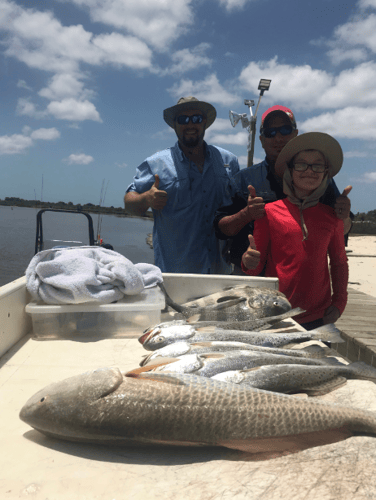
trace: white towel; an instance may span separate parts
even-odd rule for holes
[[[121,299],[126,295],[132,295],[139,294],[144,289],[163,281],[162,274],[159,268],[151,264],[134,264],[124,256],[114,251],[99,247],[86,246],[80,247],[56,248],[40,252],[33,257],[26,271],[27,288],[34,300],[41,300],[49,304],[76,304],[88,302],[110,303]]]

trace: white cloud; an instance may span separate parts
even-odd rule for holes
[[[225,7],[228,12],[230,12],[234,10],[238,10],[242,9],[247,2],[251,0],[219,0],[219,3]]]
[[[17,88],[23,88],[30,91],[33,89],[29,86],[28,86],[25,80],[19,80],[17,83]]]
[[[158,72],[161,74],[181,74],[197,68],[201,66],[209,66],[212,64],[212,60],[208,57],[205,54],[210,47],[210,44],[206,43],[202,43],[197,46],[191,49],[186,48],[176,52],[172,54],[171,58],[174,64],[170,67],[165,70]]]
[[[62,74],[58,73],[60,74],[56,74],[50,79],[48,87],[44,88],[39,91],[39,95],[52,101],[55,100],[59,100],[68,97],[78,97],[82,98],[86,97],[90,97],[94,94],[84,89],[84,85],[82,81],[80,81],[81,77],[72,73],[68,73]]]
[[[151,67],[151,63],[152,53],[145,43],[132,36],[124,36],[118,33],[112,33],[108,35],[100,35],[94,38],[93,41],[94,46],[100,48],[103,53],[103,62],[105,61],[116,65],[125,66],[135,69],[146,69]]]
[[[368,157],[371,155],[366,151],[346,151],[348,152],[344,152],[344,157],[347,158],[363,158]]]
[[[360,183],[371,183],[376,182],[376,172],[367,172],[369,173],[364,173],[361,177],[354,179],[352,179],[352,182],[355,183],[359,182]]]
[[[210,142],[218,145],[221,144],[230,144],[235,145],[246,146],[247,145],[248,137],[248,133],[244,132],[240,132],[236,134],[217,134],[210,137]]]
[[[176,98],[183,96],[193,95],[199,99],[214,104],[231,105],[237,101],[238,97],[226,90],[220,83],[216,75],[212,74],[202,81],[182,80],[167,90]]]
[[[125,29],[160,50],[165,50],[167,45],[186,32],[188,26],[192,24],[193,20],[193,15],[191,7],[191,0],[80,0],[66,0],[76,4],[76,5],[88,8],[93,21],[103,23],[119,29]]]
[[[101,34],[96,36],[79,25],[63,26],[50,11],[41,12],[34,9],[25,9],[8,0],[0,0],[0,30],[7,33],[3,43],[6,48],[5,53],[8,57],[13,57],[32,68],[55,73],[46,87],[39,91],[40,96],[52,101],[45,111],[40,111],[31,100],[20,99],[17,108],[17,114],[39,118],[49,113],[59,119],[80,120],[88,119],[96,121],[101,121],[95,106],[90,102],[95,92],[85,89],[84,82],[88,75],[81,70],[82,64],[97,66],[113,65],[135,69],[152,69],[152,53],[145,42],[133,36],[125,36],[119,33]],[[27,88],[26,83],[20,80],[17,86]],[[167,15],[166,22],[170,22]]]
[[[0,136],[0,155],[9,154],[19,154],[25,152],[28,148],[32,146],[33,142],[31,138],[27,136],[19,134],[14,134],[10,136]]]
[[[55,128],[48,128],[50,129],[45,128],[41,128],[34,131],[30,134],[30,137],[35,140],[54,140],[60,137],[60,132]]]
[[[344,70],[337,75],[315,69],[308,65],[296,66],[278,63],[278,59],[275,57],[269,61],[251,62],[241,73],[239,79],[242,88],[254,92],[261,77],[272,79],[270,95],[267,91],[263,98],[263,103],[281,103],[292,106],[294,110],[310,110],[347,107],[350,103],[354,106],[363,106],[376,105],[376,88],[373,83],[376,79],[376,63],[372,61],[362,63],[353,68]]]
[[[363,108],[355,107],[346,107],[346,108],[322,114],[307,120],[299,124],[299,132],[320,131],[328,133],[337,138],[372,140],[376,140],[376,107]]]
[[[98,112],[93,104],[87,100],[83,101],[78,101],[72,98],[68,98],[61,101],[54,101],[48,104],[47,109],[48,113],[59,119],[75,121],[92,120],[100,122],[102,121]]]
[[[317,108],[317,98],[333,83],[333,76],[322,70],[313,69],[310,65],[296,66],[285,64],[279,64],[277,56],[268,61],[251,62],[242,71],[239,77],[241,87],[254,93],[254,89],[258,89],[258,83],[261,78],[271,79],[271,94],[265,93],[263,98],[264,102],[283,103],[286,105],[293,102],[296,109],[312,109]]]
[[[26,152],[29,148],[33,146],[35,140],[53,140],[60,137],[60,132],[55,128],[51,128],[49,129],[43,128],[32,131],[30,127],[24,126],[22,134],[5,135],[0,137],[0,155],[11,154],[21,154]]]
[[[350,61],[358,63],[363,61],[367,59],[368,55],[366,50],[362,48],[350,49],[346,50],[342,47],[334,47],[333,49],[329,50],[327,54],[331,60],[332,64],[338,65],[345,61]]]
[[[46,116],[46,112],[37,110],[36,106],[32,103],[30,98],[22,98],[18,99],[16,110],[16,114],[23,116],[29,116],[35,118],[42,118]]]
[[[71,154],[68,158],[68,159],[63,160],[66,162],[70,165],[75,164],[83,165],[87,165],[93,161],[95,160],[92,156],[83,154]]]

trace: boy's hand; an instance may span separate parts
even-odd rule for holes
[[[246,252],[243,254],[242,259],[243,265],[248,269],[255,269],[258,265],[260,261],[260,252],[257,251],[253,236],[252,235],[248,235],[249,242],[249,246]]]

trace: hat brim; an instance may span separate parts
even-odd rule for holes
[[[171,107],[164,110],[163,115],[165,121],[170,127],[174,128],[175,122],[175,117],[182,112],[188,110],[201,110],[206,117],[206,129],[212,125],[216,118],[216,109],[210,104],[206,102],[202,101],[193,101],[191,102],[182,103]]]
[[[284,171],[288,168],[288,164],[295,155],[304,150],[317,150],[323,153],[328,163],[328,172],[330,177],[334,177],[341,169],[343,161],[343,151],[338,141],[328,134],[319,132],[309,132],[295,137],[286,144],[278,156],[275,166],[275,171],[278,176],[283,177]]]

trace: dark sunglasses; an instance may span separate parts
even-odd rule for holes
[[[201,124],[204,119],[204,116],[202,115],[196,115],[196,114],[191,116],[185,115],[179,115],[176,120],[177,120],[178,124],[182,125],[186,125],[187,124],[191,121],[194,124]]]
[[[305,172],[308,168],[309,167],[311,167],[312,171],[318,173],[322,173],[326,171],[327,170],[327,166],[323,164],[308,164],[303,162],[299,162],[292,165],[295,171],[301,172]]]
[[[285,136],[290,135],[295,128],[293,126],[289,125],[284,125],[280,127],[263,128],[261,131],[261,135],[267,138],[274,138],[278,132],[283,136]]]

